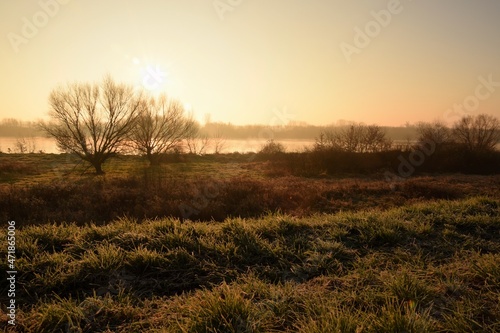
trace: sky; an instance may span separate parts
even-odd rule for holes
[[[51,91],[62,85],[75,82],[99,82],[107,73],[118,81],[158,94],[162,92],[179,100],[201,123],[209,117],[211,121],[247,124],[283,125],[291,121],[325,125],[345,120],[390,126],[398,126],[414,122],[440,120],[451,123],[464,115],[486,113],[500,118],[500,0],[370,0],[143,0],[139,1],[99,0],[43,0],[35,1],[1,0],[0,6],[0,117],[27,120],[46,119],[49,110],[48,97]]]

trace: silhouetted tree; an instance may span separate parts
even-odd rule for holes
[[[419,145],[423,145],[431,143],[438,149],[442,148],[447,145],[451,145],[454,142],[451,129],[441,122],[437,121],[432,123],[424,122],[420,122],[417,124],[418,142]]]
[[[453,136],[458,143],[464,145],[468,151],[481,152],[494,150],[496,146],[500,141],[500,121],[495,117],[485,114],[481,114],[476,116],[465,116],[455,123],[453,130]]]
[[[159,157],[160,155],[180,146],[182,141],[196,134],[198,127],[195,121],[186,115],[183,106],[177,101],[168,99],[164,94],[157,98],[151,97],[142,99],[137,123],[131,132],[130,139],[135,149],[146,156],[151,165],[159,163]]]
[[[55,89],[51,93],[49,99],[50,108],[49,115],[51,119],[51,123],[42,123],[41,127],[56,140],[58,148],[63,151],[73,153],[83,160],[88,162],[94,167],[97,174],[103,174],[102,165],[109,158],[121,152],[128,134],[136,122],[139,111],[140,99],[131,86],[116,83],[110,76],[106,76],[100,84],[93,84],[76,83]]]
[[[349,152],[374,152],[385,151],[391,148],[392,144],[391,140],[387,138],[385,132],[377,125],[352,124],[352,125],[345,127],[327,130],[321,133],[315,144],[315,149],[319,150],[323,149],[334,150]]]
[[[392,146],[392,140],[387,137],[385,131],[380,127],[376,125],[369,125],[364,127],[364,131],[363,129],[361,144],[360,144],[362,152],[376,152],[385,151],[389,150]]]

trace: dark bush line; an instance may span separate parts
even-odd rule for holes
[[[203,221],[222,221],[229,217],[240,217],[247,218],[263,216],[271,212],[279,212],[299,217],[319,213],[331,213],[364,209],[385,209],[404,205],[410,202],[438,199],[455,199],[473,195],[499,195],[492,182],[498,181],[493,179],[477,179],[457,180],[452,176],[435,179],[423,177],[392,184],[382,180],[341,179],[337,180],[315,180],[292,177],[269,178],[264,180],[236,177],[228,180],[165,178],[150,175],[121,178],[96,177],[83,179],[78,182],[58,182],[28,186],[19,186],[13,185],[0,187],[0,217],[4,220],[16,220],[19,226],[33,224],[43,224],[49,222],[75,222],[80,225],[88,223],[103,224],[124,216],[140,220],[161,217],[170,217]],[[183,205],[196,211],[187,217],[182,212]]]
[[[180,206],[186,205],[196,210],[196,214],[189,216],[190,219],[201,220],[222,220],[230,216],[252,217],[283,208],[287,211],[297,202],[287,206],[282,194],[259,181],[238,178],[216,183],[206,179],[195,180],[171,179],[160,181],[145,177],[129,177],[110,179],[99,178],[82,180],[77,183],[56,182],[51,184],[38,184],[27,187],[19,186],[11,186],[0,188],[0,211],[3,219],[17,220],[19,224],[41,224],[49,222],[75,222],[81,225],[90,222],[102,224],[123,216],[141,219],[169,216],[184,219]],[[199,197],[208,188],[214,193],[209,198]]]
[[[269,161],[270,165],[267,175],[276,176],[287,174],[310,177],[322,175],[351,174],[371,174],[377,172],[389,171],[398,174],[401,164],[411,165],[411,176],[426,173],[453,173],[478,174],[500,174],[500,151],[475,152],[467,151],[456,147],[451,149],[436,151],[429,155],[423,154],[423,159],[415,159],[413,151],[401,151],[397,150],[371,153],[360,153],[331,150],[321,150],[299,153],[283,153],[260,155],[257,159]],[[418,161],[415,165],[409,161]]]
[[[14,175],[21,174],[30,175],[37,174],[38,170],[35,167],[23,162],[15,161],[3,161],[1,162],[0,163],[0,178],[7,177],[10,175]]]

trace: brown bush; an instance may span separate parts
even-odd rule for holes
[[[28,164],[22,162],[16,161],[9,160],[5,161],[1,161],[0,164],[0,177],[8,175],[32,175],[37,173],[38,172],[36,168]]]
[[[323,169],[313,163],[317,158],[339,163],[321,165],[329,172],[364,172],[369,173],[371,169],[378,170],[391,163],[392,156],[387,153],[363,155],[329,154],[287,154],[279,164],[272,162],[250,163],[254,167],[278,165],[284,173],[276,178],[251,178],[239,176],[224,180],[194,176],[186,179],[166,174],[154,169],[145,170],[144,173],[119,178],[100,177],[82,178],[76,182],[61,181],[30,186],[10,185],[0,186],[0,218],[18,221],[18,225],[51,222],[74,222],[81,224],[92,222],[102,224],[123,216],[128,216],[139,220],[167,216],[183,219],[221,221],[228,217],[255,217],[279,211],[286,214],[302,216],[318,213],[332,213],[337,211],[379,208],[383,209],[411,202],[439,198],[460,198],[467,195],[500,195],[500,176],[483,177],[475,176],[448,176],[434,177],[440,181],[427,177],[392,183],[384,181],[383,173],[379,171],[379,177],[358,175],[354,178],[305,178],[290,175],[297,172],[320,177]],[[363,159],[370,162],[359,166]]]

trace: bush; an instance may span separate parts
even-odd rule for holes
[[[258,157],[260,157],[260,159],[266,159],[268,160],[273,159],[284,154],[286,149],[285,149],[284,145],[271,139],[262,147],[258,153]]]
[[[316,139],[315,150],[331,150],[347,152],[357,152],[361,153],[370,152],[377,152],[386,151],[390,149],[392,145],[392,141],[386,137],[386,133],[377,125],[372,125],[368,126],[363,124],[354,124],[344,128],[339,128],[331,129],[321,133],[319,138]]]

